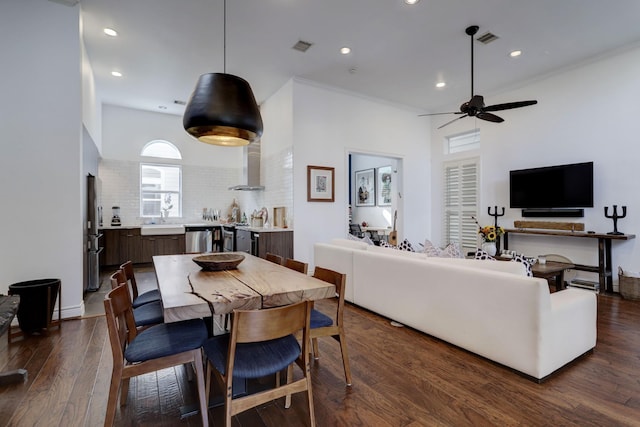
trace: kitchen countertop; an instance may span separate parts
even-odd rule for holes
[[[261,227],[243,226],[237,226],[236,229],[247,230],[253,232],[284,232],[293,231],[293,229],[291,228],[272,227],[268,228]]]

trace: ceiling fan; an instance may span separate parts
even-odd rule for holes
[[[450,114],[455,114],[462,115],[438,127],[440,129],[460,119],[467,117],[476,117],[480,119],[492,122],[499,123],[505,120],[491,112],[517,108],[537,104],[537,100],[521,101],[485,106],[483,96],[479,95],[474,95],[474,40],[473,36],[477,33],[479,26],[470,26],[464,31],[471,37],[471,99],[460,106],[460,112],[450,112],[423,114],[419,116],[428,116]]]

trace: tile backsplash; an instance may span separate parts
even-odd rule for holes
[[[230,191],[229,187],[240,183],[242,179],[242,168],[221,168],[187,165],[182,165],[182,218],[169,218],[168,222],[200,222],[203,208],[221,209],[223,217],[227,215],[234,198],[249,218],[253,211],[264,206],[268,208],[270,219],[273,215],[273,207],[285,206],[290,221],[293,216],[293,187],[292,146],[266,158],[262,157],[261,180],[265,187],[265,191]],[[98,174],[101,183],[98,204],[103,206],[103,224],[109,226],[112,214],[112,206],[119,206],[122,225],[139,225],[150,220],[140,217],[140,163],[136,161],[126,161],[107,159],[101,159]]]

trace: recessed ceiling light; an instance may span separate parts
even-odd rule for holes
[[[446,86],[446,83],[444,82],[438,82],[437,84],[436,82],[436,87],[438,88],[442,88]]]
[[[108,28],[104,28],[103,32],[107,35],[113,37],[115,37],[119,34],[114,29]]]
[[[112,71],[111,74],[112,76],[117,77],[122,77],[122,73],[117,71]]]
[[[340,49],[340,53],[344,55],[346,55],[350,53],[351,51],[352,50],[348,47],[343,47]]]
[[[512,57],[517,57],[521,55],[522,53],[523,52],[519,50],[515,50],[509,53],[511,54],[508,54]]]
[[[416,4],[421,0],[404,0],[405,4],[412,5]]]

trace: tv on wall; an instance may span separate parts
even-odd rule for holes
[[[576,208],[593,207],[593,162],[579,163],[510,171],[510,208],[541,209],[564,208]]]

